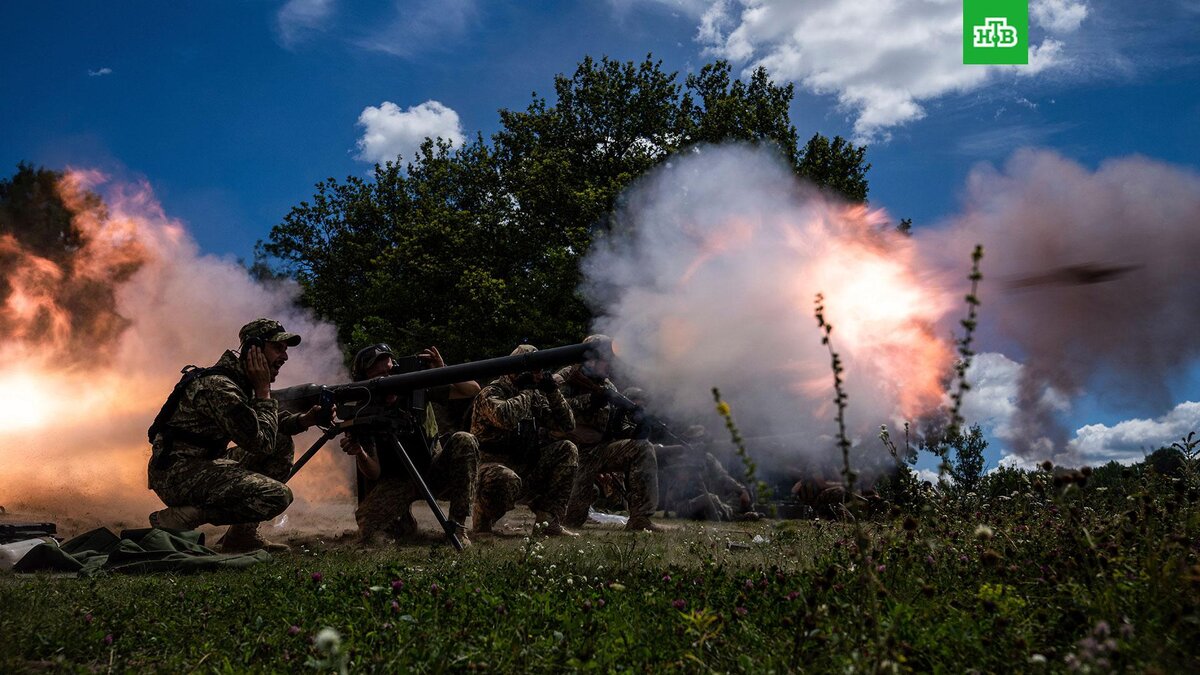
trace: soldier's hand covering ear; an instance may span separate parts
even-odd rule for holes
[[[269,394],[272,375],[270,365],[262,348],[257,346],[249,346],[245,358],[245,366],[248,378],[257,398],[268,398]]]

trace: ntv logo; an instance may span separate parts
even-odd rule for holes
[[[1009,25],[1004,17],[985,19],[984,25],[973,26],[973,33],[974,37],[973,46],[977,48],[986,48],[997,47],[1006,48],[1016,46],[1019,41],[1017,28]]]
[[[963,0],[963,63],[996,65],[1007,64],[1028,64],[1028,0]]]

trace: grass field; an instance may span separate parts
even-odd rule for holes
[[[523,671],[769,671],[1200,672],[1200,564],[1197,557],[1200,516],[1193,493],[1153,476],[1132,480],[1126,488],[1058,487],[1034,478],[1033,484],[999,495],[931,499],[912,514],[895,510],[866,521],[782,521],[716,526],[687,523],[670,533],[636,535],[596,526],[573,540],[516,535],[481,539],[462,555],[441,544],[367,550],[311,538],[265,564],[250,569],[188,576],[108,576],[85,579],[39,575],[0,575],[0,673],[46,670],[88,671]]]

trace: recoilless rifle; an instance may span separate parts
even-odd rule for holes
[[[446,518],[404,444],[400,441],[401,436],[423,438],[420,432],[425,408],[424,393],[427,389],[472,380],[485,380],[502,375],[547,370],[595,359],[611,359],[611,343],[602,341],[570,345],[527,353],[435,368],[394,373],[372,379],[337,385],[305,384],[272,391],[272,398],[278,401],[280,410],[301,413],[318,404],[327,412],[336,404],[339,418],[335,420],[328,415],[317,423],[324,433],[294,464],[289,480],[330,440],[341,433],[369,435],[378,441],[401,462],[455,548],[463,550],[456,533],[461,524]]]

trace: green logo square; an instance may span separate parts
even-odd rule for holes
[[[1028,0],[964,0],[963,13],[963,64],[1027,64],[1029,51],[1028,30]]]

